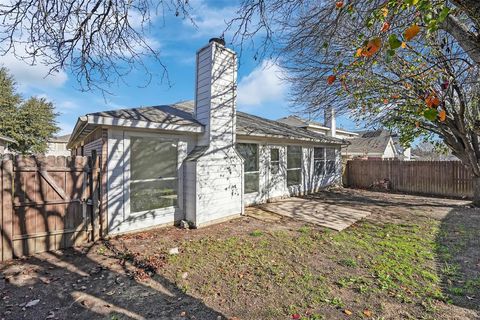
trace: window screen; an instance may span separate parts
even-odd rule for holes
[[[139,212],[161,208],[176,206],[178,194],[177,189],[178,178],[177,177],[177,160],[178,150],[176,142],[143,137],[132,137],[130,145],[131,149],[130,168],[130,212]]]
[[[287,186],[297,185],[301,184],[301,170],[302,152],[302,148],[299,146],[288,146],[287,149]]]
[[[316,176],[323,176],[325,173],[325,148],[321,147],[315,147],[314,150],[314,171]]]
[[[249,193],[258,192],[259,188],[259,165],[258,144],[243,144],[243,143],[236,146],[238,151],[244,159],[244,193]]]
[[[326,148],[326,168],[327,174],[334,174],[336,171],[336,150],[332,148]]]
[[[271,148],[270,151],[270,164],[271,172],[275,174],[279,172],[280,164],[280,156],[279,149],[277,148]]]

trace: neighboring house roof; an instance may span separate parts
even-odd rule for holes
[[[70,144],[92,131],[96,125],[114,125],[180,131],[203,132],[204,126],[196,120],[193,114],[194,106],[194,101],[184,101],[175,104],[127,109],[122,109],[92,113],[80,118],[75,127],[69,142]],[[237,126],[236,131],[237,135],[241,135],[257,137],[270,137],[294,139],[321,142],[335,144],[346,144],[344,140],[319,134],[315,134],[303,128],[297,127],[238,111],[237,112]]]
[[[308,127],[313,127],[327,131],[331,130],[330,129],[329,127],[321,123],[316,121],[303,119],[299,117],[294,115],[289,115],[291,116],[284,117],[277,120],[279,122],[281,122],[292,126],[299,127],[307,128]],[[336,131],[343,133],[355,135],[358,133],[350,131],[349,131],[343,128],[337,126]]]
[[[399,154],[403,154],[405,152],[405,148],[401,145],[400,141],[400,137],[396,133],[383,129],[376,129],[378,130],[365,131],[361,131],[357,132],[361,138],[368,138],[387,137],[391,137],[393,143],[396,150]]]
[[[55,136],[48,140],[48,142],[60,142],[67,143],[69,141],[71,134],[67,134],[65,135],[59,136]]]
[[[366,155],[368,154],[373,155],[375,154],[382,155],[391,141],[391,136],[378,135],[380,136],[367,137],[363,138],[357,138],[349,140],[351,144],[347,147],[346,152],[348,154],[355,154]]]
[[[15,141],[14,139],[7,136],[0,135],[0,141],[4,141],[10,143],[16,143],[16,139]]]

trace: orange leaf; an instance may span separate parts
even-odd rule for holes
[[[446,112],[443,108],[439,113],[439,119],[442,123],[443,122],[446,120]]]
[[[440,101],[436,94],[434,93],[430,93],[428,97],[425,100],[426,103],[429,108],[437,107],[440,105]]]
[[[335,82],[336,78],[336,76],[335,75],[332,75],[328,76],[327,80],[327,84],[330,85],[331,85]]]
[[[384,101],[383,99],[384,104],[388,104],[388,99],[384,98]]]
[[[401,44],[401,48],[403,48],[403,49],[407,48],[407,46],[406,42],[402,42]]]
[[[409,41],[415,37],[420,31],[420,27],[418,25],[414,24],[405,30],[405,38],[408,42]]]
[[[353,314],[352,311],[351,311],[347,309],[345,309],[344,312],[346,315],[352,315]]]
[[[384,22],[380,31],[383,32],[385,32],[389,30],[390,26],[391,25],[387,22]]]
[[[369,41],[364,49],[363,51],[362,49],[362,55],[365,57],[369,57],[373,56],[376,52],[378,52],[381,46],[381,38],[377,37]]]
[[[415,123],[416,128],[419,128],[420,126],[420,124],[417,120]]]
[[[363,48],[358,48],[356,51],[355,57],[359,57],[362,56],[363,50]]]
[[[337,9],[341,9],[344,5],[344,2],[342,1],[337,1],[336,3],[336,7]]]

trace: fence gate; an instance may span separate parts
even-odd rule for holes
[[[14,158],[6,158],[2,159],[1,182],[2,186],[1,199],[1,252],[0,261],[40,252],[65,248],[81,244],[97,237],[98,233],[98,204],[99,180],[98,159],[91,159],[87,157],[24,157],[18,156]]]

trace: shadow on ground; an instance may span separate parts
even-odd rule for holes
[[[458,207],[453,209],[442,219],[437,237],[437,253],[438,268],[442,276],[442,285],[444,293],[446,293],[453,304],[461,307],[478,311],[480,310],[480,208],[475,209],[463,207]]]
[[[0,317],[6,319],[216,319],[226,319],[222,314],[208,307],[202,302],[184,293],[174,284],[154,272],[155,268],[161,268],[163,257],[160,256],[150,261],[140,261],[130,256],[109,256],[98,251],[102,247],[95,246],[82,250],[68,250],[39,254],[29,258],[10,262],[0,266],[2,274],[0,281]]]

